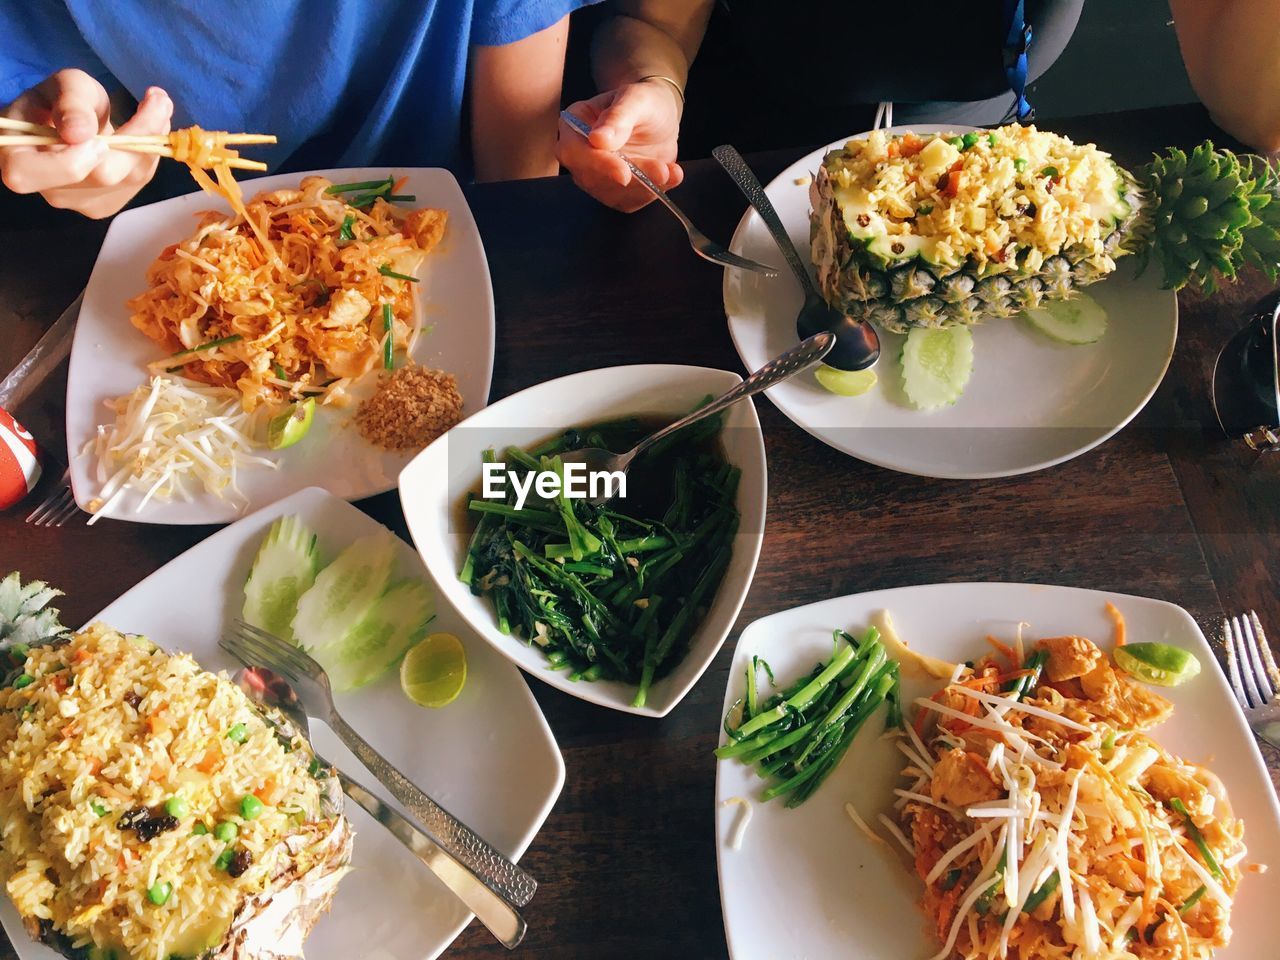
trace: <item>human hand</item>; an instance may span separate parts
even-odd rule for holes
[[[626,212],[638,210],[653,199],[652,193],[635,180],[628,166],[617,154],[624,153],[660,187],[669,190],[683,181],[683,171],[676,162],[681,106],[678,96],[666,83],[645,81],[628,84],[569,106],[568,111],[593,127],[588,139],[560,120],[557,156],[562,166],[569,170],[575,183],[586,192],[611,207]]]
[[[168,134],[174,105],[165,91],[155,86],[148,89],[133,116],[117,129],[111,125],[109,96],[103,86],[84,71],[69,69],[60,71],[22,94],[2,112],[7,117],[55,127],[64,143],[50,146],[21,146],[0,148],[0,180],[15,193],[40,193],[51,206],[73,210],[92,218],[104,218],[117,212],[153,177],[159,159],[156,155],[110,150],[100,137],[114,133],[138,135]]]

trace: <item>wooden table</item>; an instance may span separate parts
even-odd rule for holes
[[[709,672],[679,708],[662,721],[624,716],[585,704],[538,682],[531,683],[563,750],[568,774],[563,794],[524,861],[542,885],[526,914],[531,927],[521,955],[532,958],[723,957],[726,953],[718,899],[713,832],[713,760],[728,662],[740,628],[754,619],[793,606],[857,591],[937,581],[993,580],[1038,581],[1131,592],[1178,602],[1215,636],[1223,613],[1253,608],[1280,638],[1280,604],[1272,573],[1280,567],[1280,457],[1262,457],[1216,440],[1205,386],[1218,348],[1267,284],[1256,276],[1213,298],[1183,294],[1180,336],[1172,370],[1138,421],[1096,450],[1051,470],[1011,479],[971,482],[929,480],[875,469],[825,447],[783,417],[767,400],[758,403],[770,465],[767,531],[758,571],[738,625]],[[468,188],[490,261],[499,317],[493,400],[555,376],[618,363],[675,362],[741,369],[727,333],[720,296],[721,271],[689,254],[678,225],[656,204],[630,218],[604,209],[562,179]],[[110,521],[46,531],[21,524],[29,507],[0,515],[0,571],[16,568],[66,589],[64,619],[77,624],[154,570],[211,533],[212,527],[161,528]],[[105,227],[47,209],[34,200],[3,197],[0,211],[0,371],[13,365],[86,281]],[[1128,165],[1164,144],[1189,144],[1216,133],[1198,107],[1069,120],[1055,126],[1072,137],[1102,143]],[[712,161],[691,162],[678,199],[710,235],[727,240],[744,207],[738,192]],[[63,383],[53,382],[18,415],[40,438],[59,441]],[[471,925],[447,956],[461,958],[504,956],[478,925]],[[361,508],[404,534],[397,498],[391,493],[360,503]],[[799,152],[753,156],[754,169],[767,181]],[[1280,755],[1268,753],[1273,776],[1280,779]]]

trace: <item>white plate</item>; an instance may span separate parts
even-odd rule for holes
[[[537,678],[575,697],[620,711],[653,717],[666,716],[705,672],[737,618],[754,574],[763,536],[766,502],[765,450],[759,422],[750,399],[736,404],[727,411],[722,441],[727,460],[742,470],[736,499],[741,521],[729,564],[709,610],[690,641],[688,653],[670,673],[651,686],[645,707],[633,707],[634,686],[612,681],[569,681],[567,672],[550,669],[542,651],[531,643],[498,630],[490,599],[473,595],[457,577],[471,533],[460,507],[466,494],[479,488],[481,454],[486,448],[529,447],[568,428],[634,415],[664,414],[674,421],[709,396],[723,393],[743,378],[730,371],[679,365],[634,365],[586,371],[539,384],[497,402],[461,424],[424,450],[403,472],[400,479],[401,502],[411,534],[439,589],[474,629],[500,653]]]
[[[903,336],[881,331],[882,357],[875,368],[880,380],[869,394],[854,398],[837,396],[821,388],[811,375],[801,375],[768,391],[769,398],[789,418],[824,443],[864,461],[901,472],[942,478],[971,479],[1006,476],[1042,469],[1069,460],[1103,442],[1130,421],[1150,399],[1168,367],[1177,331],[1177,300],[1172,292],[1159,289],[1156,268],[1134,280],[1133,257],[1126,257],[1114,276],[1087,289],[1109,314],[1108,332],[1098,343],[1079,347],[1056,343],[1018,319],[992,320],[973,328],[975,358],[973,376],[956,405],[930,412],[913,409],[902,394],[899,357]],[[799,285],[787,270],[772,279],[740,270],[725,270],[723,293],[732,338],[746,368],[752,369],[796,343],[795,318],[803,299]],[[797,249],[806,260],[809,247],[809,180],[827,151],[846,142],[842,140],[802,158],[781,173],[765,188]],[[763,262],[778,263],[781,256],[758,215],[750,209],[740,222],[730,245],[734,252]]]
[[[730,672],[725,709],[741,694],[745,664],[753,653],[769,661],[780,683],[787,683],[830,655],[833,627],[860,633],[877,610],[890,610],[901,638],[915,649],[954,661],[976,658],[988,651],[985,634],[1011,639],[1018,618],[1031,623],[1027,637],[1082,634],[1109,648],[1112,626],[1103,605],[1111,600],[1127,618],[1129,639],[1165,641],[1195,651],[1204,669],[1195,681],[1166,692],[1176,706],[1173,717],[1153,732],[1160,744],[1193,762],[1208,763],[1226,784],[1235,812],[1244,819],[1249,863],[1266,863],[1272,868],[1263,875],[1245,874],[1232,916],[1233,943],[1216,955],[1223,960],[1253,960],[1274,954],[1274,908],[1280,897],[1280,810],[1261,756],[1203,634],[1187,611],[1165,601],[1065,587],[996,583],[956,583],[899,588],[848,596],[797,608],[755,621],[742,633]],[[722,904],[728,943],[734,960],[840,958],[851,960],[924,960],[939,948],[925,932],[924,916],[917,906],[922,887],[900,851],[872,843],[847,817],[842,807],[849,800],[869,824],[891,807],[901,756],[880,734],[884,712],[877,710],[831,778],[803,805],[794,809],[756,802],[762,781],[736,759],[718,763],[715,818]],[[752,799],[753,815],[738,851],[727,847],[740,806],[720,804],[734,795]]]
[[[416,706],[403,695],[395,672],[361,690],[336,697],[343,716],[385,756],[439,802],[512,859],[523,854],[548,815],[564,783],[564,765],[550,729],[518,671],[495,655],[443,603],[431,629],[455,633],[464,644],[468,662],[468,680],[457,701],[437,711]],[[350,542],[381,527],[357,508],[315,488],[304,490],[214,534],[137,585],[95,617],[122,631],[144,633],[164,647],[191,652],[206,669],[232,672],[240,666],[217,646],[218,636],[242,608],[242,585],[262,537],[276,517],[294,513],[316,533],[326,563]],[[400,843],[350,800],[346,809],[356,832],[352,873],[342,881],[331,909],[308,938],[306,949],[308,960],[430,960],[445,950],[472,916]],[[320,753],[395,803],[325,726],[313,722],[313,740]],[[28,939],[8,898],[0,896],[0,919],[21,960],[56,960],[59,954]],[[408,544],[399,545],[399,575],[425,577],[420,559]]]
[[[199,211],[225,208],[223,202],[200,191],[122,213],[111,224],[87,287],[72,350],[68,380],[66,425],[71,478],[77,502],[82,509],[97,495],[96,462],[79,452],[101,424],[113,422],[114,414],[104,407],[104,401],[130,392],[148,379],[146,364],[160,357],[156,345],[130,324],[126,300],[146,290],[146,270],[164,247],[190,236]],[[417,197],[414,207],[433,206],[449,211],[445,239],[424,260],[419,273],[419,307],[424,326],[435,325],[420,338],[413,355],[422,364],[454,373],[468,415],[482,408],[488,399],[494,357],[494,310],[489,270],[478,229],[457,181],[446,169],[400,168],[390,172],[409,178],[404,191]],[[279,461],[280,469],[258,468],[244,471],[240,479],[248,504],[199,493],[192,501],[152,502],[141,512],[133,512],[140,497],[131,495],[110,512],[112,517],[153,523],[184,524],[225,522],[308,486],[319,485],[349,501],[393,489],[399,472],[415,452],[386,452],[365,441],[349,423],[353,407],[345,410],[320,409],[305,440],[292,448],[264,454]],[[282,174],[243,182],[246,198],[265,189],[296,186],[304,176],[316,174],[339,183],[386,177],[387,167]]]

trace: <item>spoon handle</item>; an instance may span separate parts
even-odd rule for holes
[[[508,949],[512,949],[520,943],[526,931],[526,924],[515,906],[490,889],[468,869],[447,853],[429,836],[372,792],[339,770],[338,776],[345,793],[390,832],[470,909],[487,929]]]
[[[739,152],[732,145],[720,145],[712,151],[713,156],[735,182],[764,222],[791,269],[801,284],[807,295],[817,295],[807,268],[799,255],[777,213],[760,182]]]
[[[757,394],[801,372],[822,360],[835,344],[836,338],[831,332],[820,332],[768,362],[744,380],[719,397],[681,419],[651,435],[634,448],[630,455],[632,459],[661,439],[695,422],[716,414],[740,400]]]

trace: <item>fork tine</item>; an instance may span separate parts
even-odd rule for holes
[[[1252,623],[1247,615],[1242,615],[1240,618],[1250,657],[1254,677],[1260,696],[1258,707],[1268,703],[1275,697],[1275,692],[1272,688],[1262,661],[1259,641],[1254,632]]]
[[[1233,633],[1237,647],[1237,655],[1244,687],[1250,702],[1250,707],[1259,707],[1265,702],[1256,684],[1249,653],[1249,645],[1245,637],[1240,617],[1232,617]]]
[[[269,668],[292,682],[297,682],[299,677],[292,664],[279,661],[261,648],[253,644],[237,642],[237,638],[226,634],[220,641],[219,645],[230,653],[237,659],[249,666],[260,666]]]
[[[63,509],[53,522],[53,526],[61,527],[74,518],[76,514],[80,512],[80,508],[76,503],[72,495]]]
[[[709,240],[705,248],[694,247],[695,251],[710,261],[726,266],[744,269],[771,277],[778,275],[778,270],[755,261],[745,258],[723,248]]]
[[[1243,710],[1247,711],[1250,707],[1242,682],[1235,644],[1233,624],[1229,618],[1223,618],[1223,640],[1226,652],[1229,682],[1233,692]]]
[[[62,488],[53,492],[38,505],[27,518],[26,522],[40,527],[48,515],[64,497],[67,491]]]
[[[243,620],[239,620],[243,633],[259,641],[265,649],[281,659],[288,659],[304,669],[319,669],[319,664],[306,652],[282,639]]]

